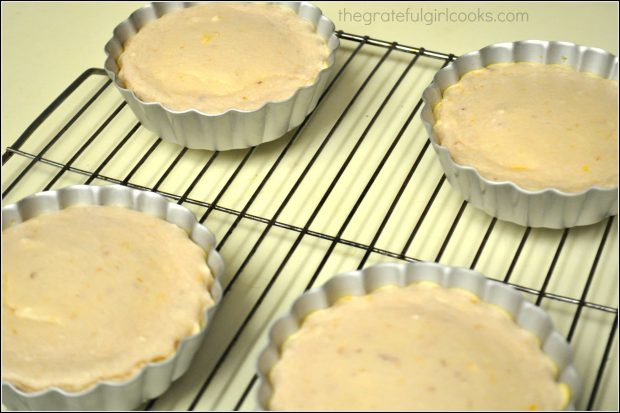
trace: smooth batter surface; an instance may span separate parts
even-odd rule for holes
[[[445,90],[443,100],[435,107],[435,131],[441,145],[447,147],[456,163],[475,167],[487,179],[498,181],[512,181],[524,189],[535,190],[554,188],[569,192],[578,192],[593,186],[617,187],[618,181],[617,157],[618,149],[618,83],[592,74],[578,72],[568,66],[525,63],[493,64],[484,69],[469,72],[456,84]]]
[[[191,7],[168,14],[142,28],[125,46],[125,50],[119,59],[121,80],[143,100],[149,102],[160,102],[169,108],[177,110],[195,109],[210,114],[222,113],[232,108],[246,110],[257,109],[267,101],[282,100],[291,97],[297,89],[313,83],[321,70],[325,67],[329,51],[322,37],[316,34],[311,23],[301,18],[290,8],[265,4],[227,4],[217,3]]]
[[[54,386],[69,390],[81,390],[102,379],[128,379],[146,362],[166,359],[175,351],[179,340],[198,331],[203,319],[204,310],[213,303],[207,288],[213,283],[204,251],[190,240],[183,230],[158,218],[119,207],[79,206],[40,216],[4,230],[2,238],[3,273],[2,280],[2,378],[26,390],[36,390]]]
[[[369,295],[341,300],[333,307],[313,313],[304,322],[301,329],[284,344],[281,360],[272,369],[271,376],[274,392],[269,408],[273,410],[472,410],[525,410],[560,409],[567,400],[565,390],[555,380],[556,369],[551,360],[540,351],[538,339],[532,334],[518,327],[501,309],[482,302],[470,293],[459,290],[446,289],[427,282],[400,288],[390,287],[378,290]]]

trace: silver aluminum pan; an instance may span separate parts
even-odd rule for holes
[[[325,40],[330,52],[327,61],[327,67],[320,72],[313,84],[298,89],[291,97],[284,100],[267,102],[258,109],[249,111],[234,109],[218,114],[210,114],[191,109],[182,111],[172,110],[157,102],[146,102],[137,97],[134,92],[126,88],[118,76],[119,68],[116,61],[123,50],[123,45],[145,25],[168,13],[198,4],[194,2],[161,2],[148,5],[134,12],[114,29],[113,36],[106,44],[105,51],[107,56],[104,67],[108,75],[143,126],[152,131],[162,138],[189,148],[221,151],[251,147],[277,139],[302,123],[306,116],[314,110],[332,72],[335,64],[335,52],[339,45],[333,22],[323,15],[320,9],[308,2],[269,2],[291,8],[301,17],[311,22],[316,27],[316,32]]]
[[[511,182],[492,181],[481,176],[475,168],[458,164],[452,158],[448,149],[440,145],[433,130],[434,120],[433,109],[442,98],[443,91],[460,80],[462,76],[468,72],[496,63],[509,62],[530,62],[550,64],[567,64],[579,71],[596,73],[602,77],[618,81],[619,66],[617,57],[601,49],[583,46],[568,42],[531,40],[509,43],[498,43],[464,55],[437,72],[432,82],[423,93],[424,106],[421,117],[429,135],[431,143],[438,156],[446,176],[451,185],[460,192],[468,202],[492,216],[524,226],[552,228],[556,229],[593,224],[611,215],[616,215],[618,207],[618,188],[593,187],[577,193],[570,193],[551,188],[538,191],[532,191],[524,189]]]
[[[258,361],[259,388],[257,393],[259,410],[268,410],[273,389],[269,377],[270,371],[280,358],[282,346],[290,336],[299,330],[306,316],[315,311],[328,308],[344,296],[358,296],[368,294],[374,290],[387,285],[406,286],[419,281],[430,281],[446,288],[458,288],[470,291],[486,302],[497,305],[508,312],[519,326],[534,333],[540,338],[542,349],[558,366],[558,383],[567,383],[571,394],[566,410],[574,410],[576,402],[579,398],[581,387],[578,375],[572,363],[573,357],[571,348],[563,336],[554,329],[550,316],[540,308],[529,302],[513,287],[485,277],[481,274],[470,269],[451,267],[435,263],[416,262],[405,264],[391,263],[375,265],[359,271],[354,271],[336,275],[320,287],[307,291],[296,300],[287,314],[277,320],[271,327],[269,334],[269,343],[259,356]]]
[[[2,381],[3,404],[12,410],[128,410],[136,408],[140,403],[158,396],[168,389],[171,383],[186,372],[196,352],[201,345],[208,327],[222,296],[221,279],[224,273],[224,261],[215,248],[215,238],[207,228],[198,223],[193,213],[184,207],[170,202],[160,195],[116,185],[102,186],[75,185],[58,190],[37,193],[2,208],[2,228],[7,228],[42,214],[63,209],[73,205],[116,205],[155,216],[178,226],[187,232],[191,240],[207,252],[207,264],[212,273],[214,280],[210,289],[215,304],[205,311],[203,326],[199,332],[180,341],[175,353],[165,360],[146,364],[132,377],[123,381],[102,381],[83,391],[71,392],[56,387],[34,392],[27,392],[19,389],[8,382]]]

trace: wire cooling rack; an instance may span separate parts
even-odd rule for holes
[[[338,31],[342,46],[338,53],[336,71],[316,110],[296,129],[279,140],[250,149],[224,152],[189,150],[159,139],[139,124],[101,68],[88,69],[61,93],[2,155],[2,203],[12,202],[32,193],[78,183],[95,184],[114,183],[157,192],[191,209],[218,237],[218,247],[227,264],[224,299],[205,341],[188,373],[159,398],[142,407],[154,410],[255,409],[256,357],[265,344],[268,326],[301,292],[325,281],[333,274],[381,262],[427,260],[477,269],[490,277],[513,285],[550,313],[559,331],[575,346],[575,363],[585,386],[578,408],[616,410],[617,367],[617,357],[618,225],[615,216],[590,227],[556,230],[526,228],[494,219],[468,205],[447,183],[419,119],[422,92],[436,71],[455,56]]]

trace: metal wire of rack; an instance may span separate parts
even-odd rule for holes
[[[491,218],[471,207],[451,190],[429,148],[429,142],[419,122],[420,93],[437,69],[456,56],[338,31],[343,44],[337,69],[316,110],[297,128],[278,141],[245,150],[224,153],[188,150],[163,141],[140,126],[116,92],[102,69],[90,68],[69,85],[3,153],[2,201],[12,201],[30,193],[76,183],[114,183],[156,192],[191,208],[217,234],[220,250],[228,265],[222,308],[190,372],[159,399],[150,401],[144,409],[252,409],[252,392],[256,390],[254,359],[264,343],[265,328],[296,296],[334,273],[386,260],[406,261],[429,260],[475,268],[518,289],[552,314],[557,326],[575,346],[576,363],[585,383],[579,408],[615,408],[600,398],[601,389],[609,387],[618,320],[617,295],[617,220],[613,217],[591,227],[556,231],[517,227]]]

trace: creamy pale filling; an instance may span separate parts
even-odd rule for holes
[[[179,340],[198,331],[202,323],[205,309],[214,303],[208,291],[213,278],[206,264],[206,253],[190,240],[183,230],[158,218],[120,207],[80,206],[40,216],[4,230],[2,237],[3,272],[2,281],[2,378],[25,390],[38,390],[53,386],[73,391],[83,389],[100,380],[117,380],[129,378],[147,362],[162,360],[174,353]]]
[[[331,308],[313,313],[305,319],[301,328],[284,343],[281,358],[271,371],[270,378],[273,385],[273,395],[269,407],[273,410],[472,410],[518,410],[561,409],[567,400],[566,386],[556,383],[556,366],[542,351],[537,337],[517,326],[507,313],[497,307],[480,301],[476,296],[462,290],[446,289],[430,283],[420,283],[401,288],[391,287],[378,290],[369,295],[341,300]]]
[[[159,102],[172,109],[178,110],[195,109],[207,113],[221,113],[232,108],[244,110],[255,110],[266,102],[287,99],[298,89],[313,83],[321,70],[325,67],[329,51],[322,37],[315,33],[313,25],[300,17],[290,8],[265,4],[231,4],[215,3],[188,8],[167,14],[144,27],[125,44],[125,50],[119,58],[120,79],[144,101]]]
[[[434,110],[436,122],[434,129],[441,145],[447,148],[457,163],[474,167],[486,178],[497,181],[511,181],[526,189],[535,190],[554,188],[569,192],[578,192],[593,186],[618,187],[618,155],[618,83],[592,74],[579,72],[565,65],[548,65],[528,63],[492,64],[486,68],[469,72],[456,84],[445,90],[443,98]]]

